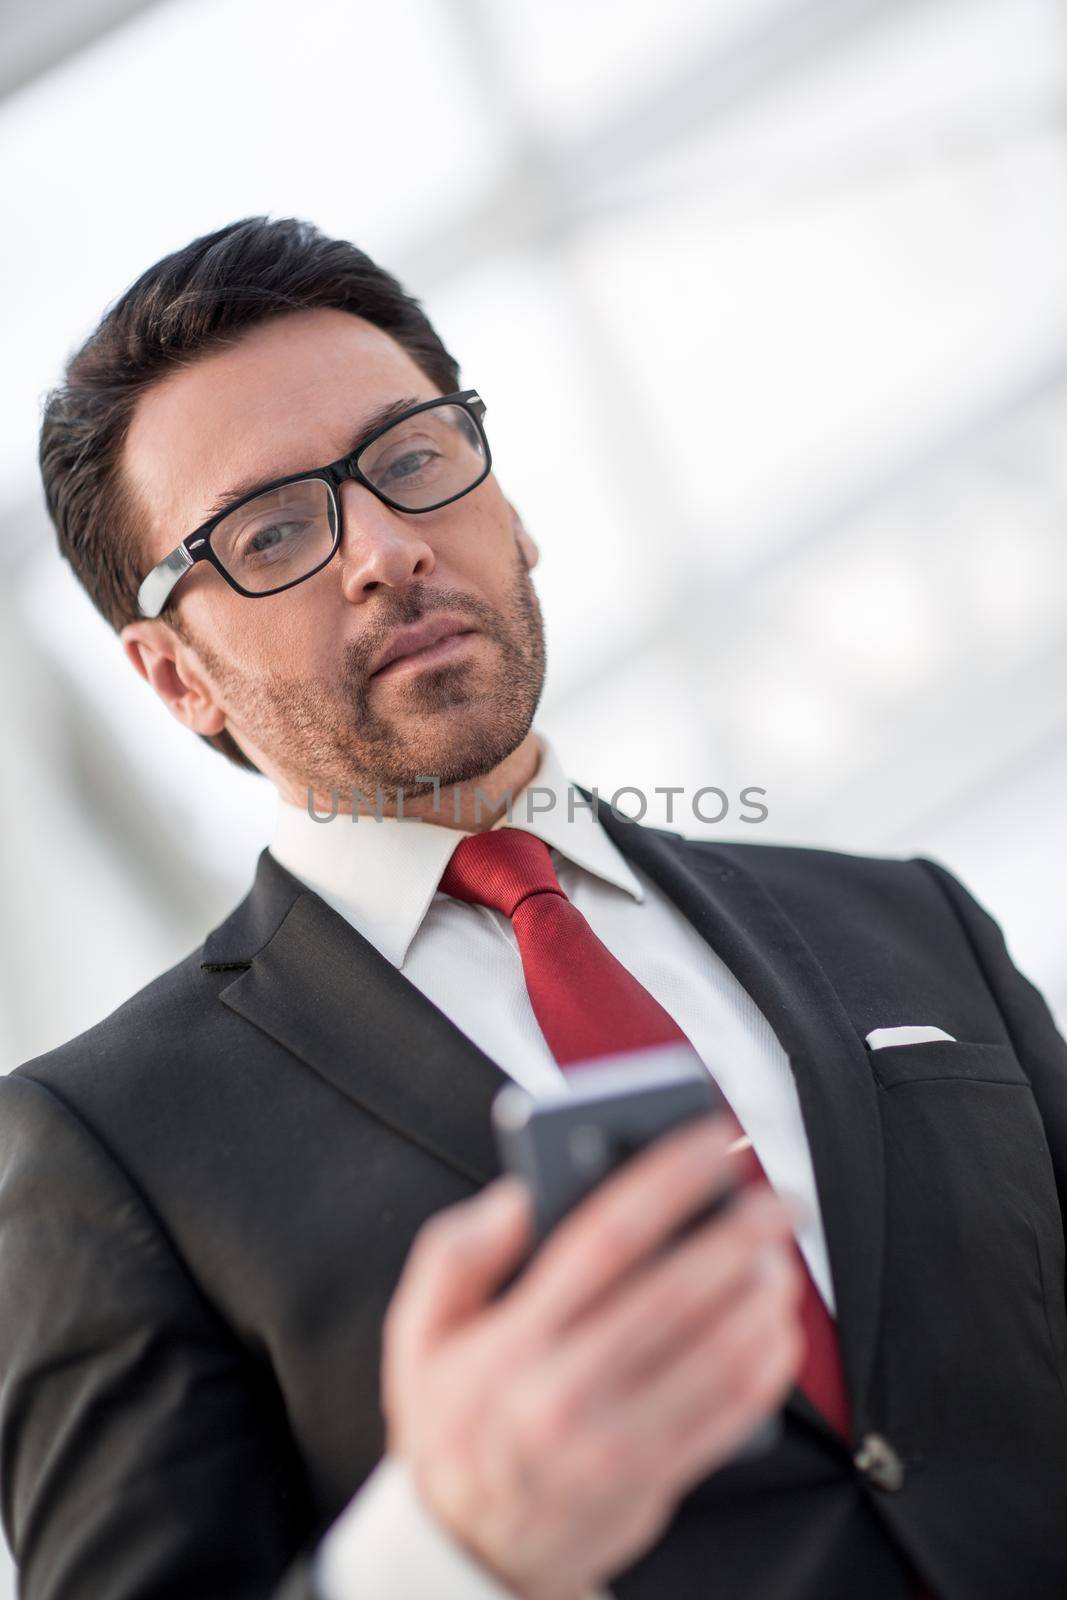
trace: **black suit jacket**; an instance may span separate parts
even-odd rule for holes
[[[4,1520],[28,1600],[296,1600],[311,1593],[309,1552],[383,1453],[378,1370],[382,1318],[414,1234],[427,1215],[471,1193],[497,1173],[488,1107],[507,1076],[364,939],[263,851],[251,893],[198,950],[86,1033],[0,1080],[0,1474]],[[1038,992],[1013,968],[998,929],[953,877],[935,865],[769,846],[699,842],[620,820],[602,806],[600,819],[627,857],[649,873],[730,967],[772,1023],[795,1072],[826,1231],[856,1437],[884,1435],[905,1469],[899,1489],[880,1487],[795,1389],[787,1401],[785,1439],[770,1457],[718,1471],[687,1495],[667,1533],[611,1586],[625,1600],[906,1600],[913,1565],[940,1600],[1061,1599],[1067,1592],[1067,1324],[1062,1213],[1067,1187],[1067,1051]],[[933,1022],[959,1040],[867,1051],[863,1038],[872,1027]]]

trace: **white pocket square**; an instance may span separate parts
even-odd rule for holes
[[[918,1025],[876,1028],[866,1035],[866,1042],[871,1051],[892,1046],[907,1045],[938,1041],[956,1042],[953,1036],[936,1026]]]

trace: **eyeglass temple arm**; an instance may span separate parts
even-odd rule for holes
[[[165,558],[148,574],[139,587],[137,596],[138,606],[142,616],[152,618],[158,616],[175,584],[194,563],[194,559],[181,544]]]

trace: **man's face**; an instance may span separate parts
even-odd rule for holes
[[[395,513],[354,481],[341,487],[342,540],[333,560],[302,584],[253,600],[236,593],[206,561],[189,571],[175,597],[188,644],[182,644],[163,621],[133,623],[122,634],[154,685],[181,718],[202,733],[227,728],[246,752],[292,799],[354,786],[426,792],[415,776],[434,775],[444,784],[462,783],[493,770],[529,731],[544,679],[544,643],[540,608],[528,573],[538,553],[492,477],[455,503],[425,514]],[[237,482],[278,477],[323,465],[349,451],[369,416],[388,403],[432,399],[439,391],[393,338],[352,314],[321,309],[284,316],[252,330],[231,348],[193,363],[144,394],[135,411],[123,460],[127,478],[151,529],[145,572],[206,518],[217,497]],[[422,661],[416,654],[377,674],[371,667],[396,630],[437,612],[471,629]]]

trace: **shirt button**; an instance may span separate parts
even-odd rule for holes
[[[888,1492],[898,1491],[903,1485],[905,1474],[903,1465],[896,1451],[885,1437],[876,1433],[868,1433],[863,1438],[853,1458],[855,1465],[874,1486]]]

